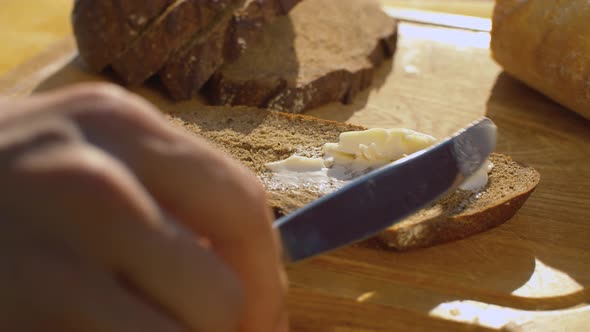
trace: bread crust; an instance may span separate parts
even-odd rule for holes
[[[585,117],[590,119],[590,3],[585,0],[557,0],[553,1],[515,0],[501,0],[496,2],[494,13],[491,46],[493,57],[508,73],[561,104]]]
[[[447,207],[441,208],[443,203],[439,202],[380,233],[377,237],[387,248],[403,251],[431,246],[461,239],[487,230],[502,224],[514,216],[535,189],[540,180],[540,174],[530,166],[518,165],[520,172],[527,174],[527,181],[525,186],[519,190],[515,190],[502,199],[498,199],[492,204],[487,204],[479,209],[471,209],[467,205],[465,212],[455,213]],[[491,161],[497,165],[503,162],[515,164],[510,157],[494,153],[491,157]],[[489,188],[496,186],[494,175],[495,170],[491,170]],[[469,195],[464,201],[470,201]],[[461,195],[459,192],[452,195]],[[456,208],[453,204],[450,209]]]
[[[116,73],[129,85],[137,85],[142,83],[161,69],[173,53],[188,43],[199,34],[206,34],[208,28],[224,16],[229,15],[244,0],[177,0],[161,15],[155,20],[137,40],[128,47],[126,51],[113,62],[112,66]]]
[[[71,19],[80,55],[87,65],[95,71],[101,71],[123,52],[130,43],[137,39],[154,18],[158,17],[174,0],[75,0]]]

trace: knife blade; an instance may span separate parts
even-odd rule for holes
[[[279,231],[282,241],[286,262],[293,262],[308,258],[367,238],[399,222],[459,186],[482,166],[496,146],[496,127],[490,119],[482,118],[443,141],[429,148],[410,155],[360,177],[352,181],[340,189],[320,198],[298,210],[277,220],[273,226]]]

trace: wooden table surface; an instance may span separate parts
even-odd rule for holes
[[[372,126],[405,126],[443,138],[482,114],[491,117],[499,126],[498,150],[539,169],[542,175],[540,186],[523,208],[514,218],[502,226],[471,238],[437,247],[401,254],[378,250],[369,246],[349,247],[289,268],[291,291],[289,301],[294,331],[485,331],[503,328],[510,331],[582,331],[590,325],[590,188],[590,148],[590,125],[588,121],[566,110],[504,74],[489,56],[487,33],[402,23],[400,27],[400,39],[395,61],[384,66],[373,88],[362,93],[353,104],[345,107],[335,104],[312,110],[309,115]],[[10,69],[41,47],[36,38],[51,46],[47,51],[11,71],[0,80],[0,94],[21,95],[86,80],[105,80],[101,76],[85,73],[77,63],[75,46],[71,38],[61,39],[69,34],[67,23],[68,1],[40,0],[25,2],[32,10],[27,12],[28,23],[16,17],[24,11],[25,1],[1,0],[0,31],[7,31],[5,17],[13,20],[11,28],[18,27],[9,44],[23,50],[21,58],[1,53],[0,62]],[[490,14],[491,1],[425,1],[382,0],[384,3],[483,16]],[[166,111],[196,107],[198,100],[174,105],[147,87],[136,90]],[[52,34],[42,34],[46,26],[52,26]]]

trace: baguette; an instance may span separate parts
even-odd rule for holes
[[[494,58],[508,73],[561,104],[590,120],[590,3],[586,0],[560,0],[552,1],[530,0],[498,0],[494,11],[491,47]]]
[[[220,148],[233,156],[257,174],[267,189],[270,204],[277,216],[290,213],[327,193],[325,189],[303,184],[300,188],[278,188],[265,181],[268,175],[267,163],[285,159],[296,153],[309,156],[315,153],[327,142],[337,142],[342,132],[363,130],[363,127],[308,117],[245,107],[224,108],[220,107],[202,107],[195,111],[168,114],[171,123],[204,137]],[[486,230],[501,224],[509,219],[516,213],[536,187],[540,179],[540,175],[536,170],[513,161],[510,157],[499,154],[493,154],[490,159],[494,164],[487,186],[478,192],[457,190],[401,222],[380,233],[376,238],[389,248],[400,251],[430,246],[463,238]]]

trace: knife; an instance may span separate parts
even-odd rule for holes
[[[410,155],[360,177],[337,190],[276,221],[273,226],[279,231],[282,240],[286,262],[295,262],[368,238],[397,223],[436,200],[447,192],[456,189],[482,166],[496,146],[496,127],[490,119],[482,118],[443,141],[429,148]]]

